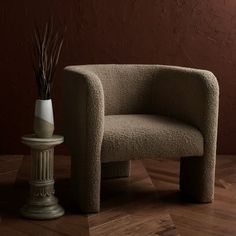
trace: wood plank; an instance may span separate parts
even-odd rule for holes
[[[69,157],[63,156],[55,156],[55,163],[56,194],[60,202],[66,210],[66,215],[60,219],[49,221],[33,221],[21,218],[19,214],[19,208],[26,199],[29,188],[28,182],[30,166],[30,156],[25,156],[22,162],[22,156],[0,156],[0,187],[1,191],[0,198],[0,235],[39,235],[39,233],[45,235],[90,235],[94,236],[101,235],[161,235],[165,236],[176,235],[187,236],[191,235],[196,236],[229,236],[236,235],[236,156],[217,156],[215,199],[214,203],[210,204],[197,204],[185,202],[180,198],[178,182],[179,172],[179,162],[175,160],[157,160],[133,161],[132,166],[132,176],[129,178],[107,180],[103,180],[101,196],[102,196],[101,212],[97,214],[83,215],[72,205],[69,192],[70,186],[70,161]]]
[[[137,235],[144,235],[142,236],[151,235],[163,235],[175,236],[179,235],[173,222],[168,214],[164,215],[162,214],[158,216],[152,217],[144,215],[140,216],[132,215],[126,215],[100,225],[90,228],[90,236],[102,236],[104,235],[109,236],[118,235],[116,236],[128,235],[132,236]]]

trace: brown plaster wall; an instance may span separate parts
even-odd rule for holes
[[[68,27],[65,36],[65,42],[55,80],[55,87],[53,97],[55,114],[56,132],[60,133],[61,122],[60,111],[60,77],[62,69],[65,65],[72,64],[101,63],[152,63],[177,65],[207,69],[213,71],[218,78],[221,91],[218,148],[219,153],[236,153],[236,56],[236,2],[232,0],[210,0],[206,1],[198,0],[69,0],[0,0],[0,7],[0,104],[0,125],[1,131],[0,154],[9,153],[27,153],[28,149],[20,143],[20,135],[32,132],[32,126],[34,103],[36,92],[29,52],[31,34],[35,21],[43,25],[52,15],[58,26],[64,24]],[[62,146],[58,151],[63,153],[67,150]]]

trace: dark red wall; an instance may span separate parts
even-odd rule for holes
[[[55,115],[56,132],[60,133],[61,120],[60,113],[60,90],[59,81],[62,69],[65,65],[72,64],[101,63],[152,63],[177,65],[207,69],[213,71],[218,78],[221,90],[219,128],[218,153],[236,153],[236,2],[232,0],[175,0],[169,1],[155,0],[15,0],[0,0],[0,90],[0,126],[1,130],[0,153],[18,153],[29,152],[20,142],[20,135],[32,132],[34,101],[36,97],[36,91],[29,53],[31,33],[35,22],[43,24],[52,16],[59,26],[64,24],[68,27],[65,36],[65,42],[55,80],[55,87],[53,95]],[[56,150],[64,152],[64,147]]]

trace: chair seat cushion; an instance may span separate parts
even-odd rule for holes
[[[105,116],[104,135],[102,145],[101,158],[102,162],[120,161],[136,159],[151,158],[171,158],[189,156],[202,156],[204,149],[204,143],[202,134],[197,128],[175,119],[163,116],[140,114],[133,115],[113,115]]]

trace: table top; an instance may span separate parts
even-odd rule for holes
[[[23,136],[22,135],[21,141],[22,139],[22,143],[23,143],[30,146],[36,146],[41,145],[52,146],[57,145],[63,143],[64,139],[64,137],[59,135],[53,135],[52,137],[48,138],[40,138],[38,137],[34,134],[28,134]]]

